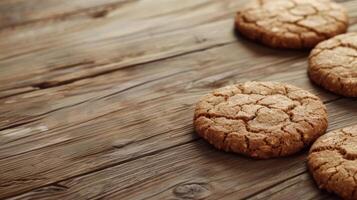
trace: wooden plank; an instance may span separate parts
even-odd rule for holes
[[[232,30],[234,12],[241,6],[244,1],[227,0],[223,1],[204,0],[196,1],[182,1],[178,4],[172,1],[159,0],[155,3],[143,1],[139,5],[131,4],[115,12],[109,17],[95,20],[86,18],[77,20],[62,21],[45,25],[26,27],[19,30],[0,32],[0,36],[8,39],[0,41],[0,71],[0,92],[19,87],[46,87],[71,82],[82,78],[110,72],[117,69],[137,64],[165,58],[228,43],[235,40]],[[139,11],[149,5],[176,8],[160,15],[158,9],[151,9],[143,14]],[[355,23],[354,19],[357,15],[357,3],[352,1],[344,4],[350,9],[350,14],[352,18],[351,23]],[[192,15],[192,10],[199,8],[200,12]],[[143,18],[135,19],[136,13],[140,13]],[[127,25],[135,22],[131,27]],[[19,63],[26,63],[26,65],[19,65]],[[123,29],[115,27],[128,27]],[[25,70],[29,68],[33,69],[31,71]]]
[[[41,86],[50,82],[64,82],[82,77],[86,77],[120,68],[124,66],[146,62],[212,46],[234,40],[234,36],[227,37],[228,32],[231,36],[234,13],[242,3],[242,1],[227,0],[223,1],[206,0],[190,1],[186,0],[179,3],[175,1],[158,0],[156,1],[143,1],[123,7],[106,18],[95,19],[89,18],[81,18],[77,20],[61,21],[48,24],[26,27],[10,31],[0,32],[0,36],[8,39],[0,41],[0,64],[1,68],[0,79],[0,90],[4,90],[27,86]],[[213,26],[204,28],[196,27],[201,25],[213,23],[222,19],[230,19],[218,27],[217,31],[212,32]],[[188,28],[188,30],[170,34],[170,32]],[[172,8],[162,10],[154,9],[155,7]],[[191,12],[197,8],[201,12]],[[26,63],[26,65],[19,65],[19,63]],[[19,81],[9,81],[15,79]]]
[[[24,0],[2,0],[0,3],[0,29],[18,26],[22,25],[26,25],[38,22],[44,23],[43,21],[55,20],[58,19],[62,20],[70,18],[74,15],[78,15],[82,13],[86,13],[95,17],[102,17],[106,15],[113,10],[117,9],[126,4],[134,3],[138,4],[139,0],[100,0],[102,1],[94,0],[74,0],[70,1],[62,0],[30,0],[32,1]],[[173,8],[173,6],[159,6],[160,10]],[[338,2],[346,2],[349,0],[338,0]],[[154,1],[150,1],[151,5],[155,3]],[[141,13],[135,13],[138,15]]]
[[[337,97],[311,85],[306,76],[306,59],[307,53],[273,50],[245,41],[229,44],[236,39],[232,33],[231,16],[237,5],[234,1],[208,1],[186,1],[178,6],[167,0],[176,10],[157,16],[150,10],[151,20],[139,20],[141,25],[149,22],[160,22],[154,26],[147,26],[121,31],[111,31],[112,35],[104,35],[96,44],[96,35],[92,32],[106,33],[115,25],[129,23],[119,19],[121,15],[139,8],[132,5],[111,13],[105,18],[96,19],[84,17],[79,17],[72,21],[63,21],[50,25],[39,24],[33,27],[39,30],[35,35],[29,27],[20,27],[17,34],[9,30],[0,33],[9,40],[0,43],[2,56],[0,79],[1,87],[0,114],[0,198],[16,195],[44,186],[45,191],[49,190],[46,184],[55,190],[67,189],[56,182],[66,179],[73,180],[81,176],[113,167],[134,163],[138,160],[151,159],[150,155],[162,155],[163,150],[178,146],[175,150],[179,151],[187,145],[197,145],[196,136],[192,134],[192,119],[193,105],[201,95],[211,89],[237,81],[253,80],[278,80],[290,82],[319,94],[325,102],[334,101]],[[350,109],[338,104],[328,109],[332,114],[332,124],[344,125],[352,123],[355,116]],[[112,52],[131,49],[140,46],[126,55],[123,61],[121,55]],[[109,195],[119,195],[116,190],[121,187],[111,186],[105,193]],[[258,188],[249,189],[249,194],[253,194],[258,190],[264,190],[266,185],[262,184]],[[141,189],[127,185],[123,188],[129,196],[130,191]],[[56,31],[64,29],[63,38],[53,36]],[[81,38],[85,38],[76,46],[68,45]],[[92,49],[102,45],[103,54]],[[79,189],[74,191],[78,195],[85,186],[79,184]],[[197,6],[203,12],[191,13]],[[350,9],[357,4],[349,1]],[[20,40],[22,45],[16,46],[16,40]],[[139,175],[144,176],[147,171],[140,171]],[[159,195],[169,195],[172,191],[168,191]],[[339,100],[352,104],[352,100]],[[70,33],[75,30],[80,37]],[[158,45],[157,49],[151,50],[154,44]],[[58,60],[64,60],[59,63],[50,63]],[[211,33],[212,29],[221,30]],[[82,191],[86,196],[87,188]],[[191,27],[202,23],[200,27]],[[192,37],[190,33],[199,34]],[[123,42],[119,45],[112,42]],[[32,196],[32,192],[24,194]],[[276,184],[272,179],[269,183]],[[230,192],[235,193],[234,187]],[[190,148],[188,154],[192,153]]]
[[[128,0],[103,0],[99,1],[93,0],[75,0],[71,1],[59,0],[34,0],[30,1],[26,0],[2,0],[0,3],[0,29],[8,28],[23,25],[39,22],[39,21],[60,19],[69,17],[83,12],[95,14],[101,11],[110,10],[111,7],[118,7],[123,4],[131,2],[135,2],[135,0],[132,1]]]
[[[125,20],[145,18],[149,14],[153,14],[158,15],[164,13],[174,12],[178,8],[183,8],[188,5],[199,5],[195,3],[202,4],[198,1],[194,2],[185,1],[181,1],[181,4],[177,4],[177,2],[173,0],[166,1],[155,1],[125,0],[103,0],[99,1],[95,0],[75,0],[71,1],[61,0],[34,0],[30,1],[24,0],[4,0],[0,2],[0,23],[1,21],[0,30],[19,28],[19,26],[29,25],[34,26],[32,25],[51,23],[58,21],[66,21],[86,17],[96,19],[111,16],[119,10],[121,17],[125,16]],[[134,6],[135,10],[126,10],[122,13],[121,9],[128,6]],[[136,11],[142,11],[140,12],[134,12]]]
[[[168,199],[189,197],[191,195],[197,199],[209,196],[218,200],[221,194],[240,189],[246,191],[250,191],[251,186],[258,184],[261,188],[272,183],[269,181],[262,183],[261,180],[277,174],[281,174],[280,178],[283,179],[289,174],[283,171],[288,167],[291,173],[300,173],[298,165],[302,163],[302,156],[297,156],[282,160],[280,160],[281,164],[275,168],[266,169],[266,164],[274,164],[278,160],[260,161],[255,161],[245,158],[216,151],[205,143],[201,142],[186,144],[155,155],[139,159],[122,165],[107,169],[85,176],[59,183],[57,184],[69,189],[51,192],[48,187],[21,196],[18,198],[35,198],[43,196],[51,199],[55,199],[59,197],[67,199],[92,198],[97,199],[106,196],[106,199],[144,199],[148,198],[157,199]],[[82,195],[74,191],[83,191]],[[270,174],[268,177],[265,173]]]
[[[191,126],[193,105],[201,95],[212,88],[229,83],[233,80],[238,80],[242,81],[254,78],[267,78],[271,72],[278,70],[296,75],[284,75],[295,78],[289,81],[301,80],[295,84],[311,90],[318,90],[308,82],[306,75],[306,62],[304,58],[296,59],[296,52],[286,52],[279,55],[286,60],[275,63],[276,57],[272,57],[267,50],[272,54],[276,52],[256,46],[257,50],[246,49],[239,54],[246,59],[240,59],[233,50],[237,44],[231,45],[173,59],[150,64],[147,71],[156,72],[161,69],[160,66],[171,66],[175,69],[184,70],[183,73],[175,72],[173,76],[132,88],[126,89],[105,90],[101,93],[95,92],[97,96],[85,103],[62,108],[57,108],[48,115],[41,116],[40,120],[18,127],[4,130],[1,135],[6,141],[1,147],[1,153],[2,161],[0,169],[5,170],[1,174],[2,185],[0,193],[7,196],[61,180],[67,178],[120,163],[150,153],[176,145],[192,141]],[[58,87],[59,91],[54,93],[53,99],[63,95],[67,97],[57,103],[62,106],[69,102],[73,103],[73,97],[80,99],[84,97],[69,96],[79,94],[81,89],[88,90],[77,84]],[[112,77],[120,77],[126,71],[132,71],[131,78],[144,72],[133,68],[89,80],[85,83],[93,82],[94,87],[103,88],[100,84],[113,81]],[[22,112],[25,112],[43,100],[50,102],[49,95],[34,95]],[[260,52],[269,53],[248,65],[246,60],[251,60],[250,56],[256,56]],[[324,99],[328,101],[337,97],[322,91]],[[21,113],[21,104],[15,101],[14,104]],[[51,109],[57,102],[52,102],[46,109]],[[36,113],[41,111],[41,106],[38,112],[35,107],[31,112]],[[193,71],[187,71],[184,66],[188,66]],[[43,90],[41,94],[48,94],[51,92]],[[188,60],[187,65],[183,64],[182,60]],[[273,80],[280,80],[273,74]],[[65,94],[59,92],[68,90]],[[85,97],[91,94],[83,93]],[[11,104],[6,108],[11,110]],[[101,94],[105,96],[100,98]]]
[[[224,31],[208,31],[214,28],[222,28],[231,25],[231,20],[226,20],[220,22],[188,30],[171,33],[155,37],[149,37],[127,42],[122,42],[119,44],[112,40],[105,40],[99,43],[86,43],[81,46],[87,50],[58,61],[55,57],[63,56],[73,49],[73,46],[63,48],[47,54],[42,52],[28,54],[23,58],[14,59],[10,61],[0,62],[3,65],[0,82],[3,83],[0,87],[3,92],[0,91],[0,94],[12,89],[31,86],[38,89],[64,84],[75,81],[79,79],[91,77],[104,73],[109,73],[115,70],[158,59],[164,58],[213,47],[233,42],[236,40],[231,30]],[[25,63],[29,63],[29,67],[33,68],[33,72],[22,71],[24,66],[19,66],[18,63]],[[42,54],[40,60],[32,60],[33,56],[37,56],[37,54]],[[62,63],[54,64],[44,63],[44,61],[51,62],[55,60]],[[105,45],[98,53],[97,45]],[[23,78],[15,82],[9,82],[9,80]],[[188,35],[187,31],[193,33]],[[173,40],[176,37],[180,39]],[[153,46],[154,43],[158,46]]]
[[[94,67],[92,62],[83,62],[76,65],[69,65],[51,70],[47,71],[43,71],[34,76],[26,70],[19,70],[26,74],[27,78],[19,76],[16,72],[17,70],[13,71],[9,70],[3,70],[10,74],[1,73],[9,79],[13,79],[22,78],[18,81],[12,81],[5,79],[0,79],[4,81],[3,87],[13,87],[13,84],[17,84],[28,81],[37,83],[43,87],[47,85],[54,86],[59,83],[65,83],[69,80],[77,80],[78,77],[94,76],[99,74],[103,71],[115,69],[118,65],[118,64]],[[214,27],[219,30],[224,29],[223,27],[228,25],[229,20],[224,21],[208,25],[198,29],[201,35],[196,35],[195,38],[189,37],[185,46],[193,49],[193,51],[203,48],[209,48],[218,44],[223,44],[236,39],[230,30],[224,33],[208,31]],[[17,124],[22,123],[22,116],[17,115],[14,120],[7,119],[2,122],[8,126],[12,126],[15,119]],[[207,41],[212,41],[201,46],[199,41],[197,45],[197,38],[211,38]],[[183,49],[180,50],[175,48],[185,43],[186,42],[175,40],[178,41],[175,45],[174,51],[178,51],[184,53],[188,53]],[[166,42],[161,36],[156,39],[163,41],[163,44],[168,44],[173,38],[172,34]],[[180,31],[180,34],[173,34],[176,36],[181,38],[187,35],[185,31]],[[8,96],[8,93],[13,93],[13,91],[6,90],[2,92],[2,96]],[[130,46],[125,46],[125,48],[129,48],[139,44],[140,43],[146,43],[141,40],[138,43],[136,42]],[[31,90],[42,89],[40,88],[31,86],[26,88],[34,88]],[[166,55],[170,54],[173,52],[167,51],[163,53]],[[43,94],[43,90],[38,93],[34,96]],[[214,33],[211,35],[203,35],[206,33]],[[133,60],[140,60],[136,56]],[[22,91],[25,88],[19,88],[18,90]],[[77,100],[72,103],[78,103],[79,97]],[[8,100],[5,102],[11,102],[15,100]],[[88,95],[94,96],[93,93]],[[57,106],[51,105],[52,108]],[[27,60],[22,61],[28,63]],[[46,79],[45,83],[42,79]],[[149,45],[144,48],[149,48]],[[10,69],[16,69],[16,67]],[[66,104],[65,106],[71,106]],[[6,114],[6,111],[2,112]]]
[[[0,108],[1,113],[7,113],[0,122],[1,128],[5,129],[9,127],[27,123],[39,118],[38,121],[20,127],[23,129],[36,127],[40,127],[45,124],[47,129],[55,129],[58,127],[75,125],[95,118],[128,107],[125,111],[131,109],[130,104],[125,102],[133,101],[137,104],[151,99],[166,98],[177,91],[186,91],[195,98],[211,88],[230,83],[229,78],[247,80],[253,77],[257,78],[262,77],[274,70],[290,71],[290,66],[283,66],[295,62],[296,70],[300,70],[299,77],[294,74],[290,76],[285,75],[285,80],[303,78],[301,84],[310,88],[310,90],[318,91],[316,88],[311,86],[305,76],[305,70],[306,62],[303,58],[305,54],[296,55],[301,59],[294,60],[296,53],[290,52],[280,56],[292,57],[278,62],[274,63],[275,58],[271,58],[269,54],[254,63],[247,65],[250,56],[254,56],[253,51],[247,50],[239,53],[247,58],[236,60],[234,49],[236,44],[229,46],[215,49],[166,61],[159,62],[163,65],[173,67],[161,73],[161,67],[156,63],[148,64],[149,68],[145,71],[137,70],[140,66],[123,71],[119,71],[110,75],[102,76],[59,87],[51,88],[9,98],[0,100],[0,102],[6,106]],[[10,129],[4,131],[6,132],[13,133],[11,139],[4,140],[3,145],[13,140],[17,140],[24,136],[20,134],[16,134],[17,129]],[[166,85],[168,89],[175,88],[170,92],[158,92],[162,84]],[[336,97],[323,93],[325,101]],[[34,129],[33,134],[40,133],[40,130]],[[21,148],[17,148],[12,154],[18,153]],[[141,101],[137,100],[138,96],[144,96]],[[89,112],[87,108],[91,108],[92,106],[95,110]],[[225,64],[217,69],[218,63]],[[222,52],[226,56],[220,56],[218,52]],[[240,69],[236,69],[237,65],[242,65]],[[72,113],[77,113],[77,116],[71,116]],[[199,72],[203,69],[207,70],[203,73]],[[41,102],[52,102],[49,104],[45,104]],[[182,60],[188,60],[184,64]],[[144,83],[151,83],[145,86]],[[244,74],[249,72],[249,76]],[[271,52],[272,55],[277,52]],[[200,62],[191,60],[200,60]],[[41,104],[41,106],[35,106]]]
[[[307,172],[287,180],[280,184],[274,187],[270,188],[263,192],[247,199],[252,200],[257,200],[264,199],[268,200],[279,199],[296,199],[296,200],[300,199],[323,200],[335,200],[339,199],[335,196],[322,191],[317,189],[317,187],[314,182],[311,176]],[[294,194],[294,198],[292,198],[291,194]]]
[[[286,61],[289,62],[293,58],[298,57],[302,58],[308,54],[302,53],[296,54],[292,52],[288,52],[281,55],[282,61],[275,61],[276,57],[268,57],[276,54],[281,51],[270,51],[269,54],[267,48],[262,49],[257,45],[252,47],[255,49],[245,49],[239,50],[236,43],[226,47],[216,48],[202,52],[149,64],[136,66],[125,70],[121,70],[111,74],[90,78],[65,85],[41,90],[0,100],[2,104],[7,105],[0,108],[1,113],[7,113],[7,115],[0,119],[0,128],[5,128],[20,123],[24,123],[37,117],[64,107],[70,107],[73,105],[83,103],[94,98],[98,98],[123,91],[124,92],[129,88],[141,85],[165,78],[165,84],[172,85],[184,81],[192,87],[198,84],[219,79],[222,76],[229,76],[230,70],[232,74],[244,71],[251,73],[259,70],[267,65]],[[260,56],[262,60],[249,63],[251,57]],[[170,78],[187,76],[174,81],[168,80],[169,76],[174,76]],[[246,57],[244,59],[237,58],[238,54]],[[164,95],[157,92],[151,95]],[[170,66],[162,70],[162,66]],[[96,111],[99,115],[101,107]],[[251,44],[245,41],[243,45]],[[243,65],[238,70],[237,65]],[[102,105],[106,100],[101,99]],[[283,71],[289,70],[289,68],[284,68]],[[114,102],[118,105],[119,99]],[[305,60],[300,66],[305,65]],[[157,85],[158,90],[162,85]],[[215,66],[221,66],[218,70]],[[198,79],[204,79],[200,83]],[[44,105],[43,102],[51,102]],[[90,101],[85,105],[91,105]],[[41,102],[41,106],[34,107],[39,104]],[[279,67],[285,64],[280,63]],[[272,69],[277,69],[275,65]],[[143,68],[147,70],[138,70]],[[179,87],[188,87],[182,85]],[[205,72],[201,72],[204,68]],[[137,95],[145,95],[140,93]],[[257,73],[262,73],[262,70]],[[221,56],[222,53],[226,54]]]
[[[183,76],[188,77],[187,81],[191,84],[191,87],[214,83],[213,87],[229,83],[224,81],[219,84],[219,79],[224,78],[230,78],[231,74],[238,73],[245,70],[249,73],[257,73],[253,76],[245,76],[243,73],[238,77],[253,78],[264,77],[269,71],[261,71],[262,67],[274,71],[287,63],[282,63],[271,68],[261,64],[273,62],[276,58],[272,59],[271,55],[277,54],[281,51],[271,51],[258,45],[253,45],[252,49],[246,49],[242,52],[232,53],[236,50],[236,43],[222,52],[221,48],[215,49],[199,54],[201,56],[193,55],[180,57],[167,62],[156,63],[145,65],[154,70],[150,70],[146,73],[138,73],[136,68],[115,73],[111,76],[106,76],[93,79],[88,79],[71,84],[47,90],[41,90],[33,93],[4,100],[7,106],[2,112],[7,114],[3,121],[4,126],[22,123],[26,123],[49,113],[52,114],[32,123],[17,128],[4,130],[4,135],[7,135],[7,139],[1,140],[13,147],[9,150],[5,145],[2,157],[7,157],[53,145],[66,141],[66,137],[55,132],[51,135],[56,137],[47,137],[45,141],[41,140],[37,143],[30,143],[44,137],[41,133],[47,130],[55,130],[62,127],[71,126],[94,119],[101,116],[121,109],[129,105],[121,103],[122,98],[113,98],[109,101],[100,99],[100,101],[95,103],[91,101],[94,97],[101,96],[98,90],[102,91],[103,96],[107,96],[112,93],[116,93],[131,87],[155,80],[163,77],[170,76],[170,74],[160,74],[161,66],[178,66],[170,69],[180,69],[181,71],[172,71],[169,73],[181,75],[176,79],[181,81],[185,80]],[[148,90],[144,93],[138,92],[139,95],[146,95],[148,99],[143,99],[143,101],[153,98],[158,98],[162,95],[167,95],[167,93],[151,96],[152,90]],[[260,66],[253,66],[260,63],[253,63],[247,64],[251,57],[265,55],[261,60]],[[207,74],[201,74],[201,80],[191,83],[193,78],[200,79],[196,75],[192,76],[192,72],[198,72],[202,69],[207,69]],[[140,77],[151,77],[157,73],[161,75],[148,80],[145,79],[138,83],[136,80]],[[157,87],[163,84],[169,85],[172,80],[166,80],[155,84]],[[280,58],[286,57],[296,53],[288,52],[284,54],[281,54]],[[246,59],[241,59],[237,62],[237,54],[248,57]],[[214,68],[219,64],[225,64],[217,72]],[[247,65],[246,68],[235,69],[235,65]],[[112,88],[121,83],[126,83],[125,87]],[[97,110],[87,111],[86,109],[89,105]],[[89,86],[83,90],[85,91],[77,90],[84,85]],[[191,102],[198,98],[196,96],[191,96]],[[247,46],[252,44],[244,41],[243,45]],[[52,102],[48,105],[40,103],[42,102],[49,102]],[[136,81],[128,81],[125,76]],[[129,77],[127,71],[133,71],[134,75],[129,73]],[[22,148],[13,148],[19,144]],[[115,77],[120,78],[121,82],[113,78]],[[134,95],[132,99],[138,98],[138,95]],[[82,106],[80,103],[90,101]],[[263,72],[260,76],[256,71]],[[228,55],[224,57],[218,55],[220,54]],[[22,138],[26,138],[30,140],[23,141]],[[185,64],[181,60],[188,60]],[[93,82],[93,89],[89,84]],[[290,71],[289,67],[283,70]],[[99,84],[104,80],[104,85]],[[184,71],[187,74],[179,74]],[[40,105],[40,107],[34,107],[34,105]],[[85,116],[84,119],[77,116]],[[61,99],[62,95],[67,98]],[[108,80],[115,80],[112,82],[108,82]],[[211,88],[204,88],[204,91]],[[194,66],[195,70],[190,70]],[[271,53],[266,54],[267,50]],[[100,151],[101,147],[96,150]],[[199,91],[199,95],[203,92]],[[24,97],[27,101],[23,101]],[[71,108],[73,104],[75,107]]]
[[[311,185],[311,181],[307,180],[303,182],[298,179],[302,177],[306,179],[306,168],[305,164],[306,154],[301,154],[291,157],[261,161],[257,161],[240,156],[217,151],[204,142],[198,141],[176,147],[151,155],[89,174],[59,182],[54,185],[44,187],[21,195],[12,199],[28,198],[33,199],[41,198],[54,199],[76,199],[80,198],[101,199],[164,199],[187,198],[197,199],[201,198],[210,199],[245,199],[261,191],[266,191],[255,197],[264,199],[270,195],[275,195],[282,197],[289,195],[290,199],[303,199],[300,197],[312,197],[319,193],[317,187]],[[356,100],[348,100],[344,99],[327,104],[330,115],[330,130],[353,124],[357,115],[357,107]],[[282,187],[290,188],[291,182],[299,184],[299,192],[274,193]],[[270,199],[286,199],[273,196]],[[305,196],[300,195],[306,192]],[[343,121],[338,120],[343,117]]]
[[[267,55],[251,65],[246,65],[248,60],[259,51],[255,52],[248,49],[240,53],[248,58],[237,60],[236,53],[232,50],[236,48],[236,44],[225,47],[212,49],[208,51],[156,63],[148,64],[147,70],[138,70],[141,66],[131,68],[111,74],[59,87],[51,88],[9,98],[2,100],[7,106],[1,107],[1,113],[8,113],[3,118],[3,128],[10,124],[9,119],[15,122],[20,119],[19,123],[28,123],[20,127],[10,128],[2,131],[1,158],[10,158],[1,160],[7,166],[0,169],[12,169],[20,163],[37,163],[32,157],[38,157],[44,165],[36,168],[38,170],[29,173],[34,175],[57,166],[58,162],[51,159],[44,161],[45,157],[61,160],[63,162],[68,159],[98,153],[108,148],[113,150],[112,145],[113,141],[125,141],[130,138],[134,142],[162,133],[171,134],[170,130],[181,127],[178,131],[179,134],[187,135],[187,125],[191,126],[191,117],[187,117],[192,110],[192,105],[200,95],[213,87],[212,83],[219,84],[227,84],[232,74],[227,74],[227,71],[235,70],[238,79],[243,69],[249,73],[263,69],[272,70],[282,66],[277,64],[270,67],[263,63],[272,63],[275,59]],[[143,153],[149,149],[165,148],[192,139],[188,136],[162,144],[165,147],[152,147],[158,144],[148,142],[143,144],[132,145],[132,154],[124,154],[117,158],[110,159],[109,163],[115,163]],[[18,173],[2,174],[6,180],[24,176],[30,169],[22,168]],[[91,150],[84,148],[86,142],[95,143]],[[171,66],[170,71],[162,73],[161,66]],[[79,168],[81,172],[66,172],[66,176],[82,173],[83,168]],[[101,164],[98,160],[96,168],[106,166],[108,160]],[[100,140],[95,139],[99,129],[101,133],[99,136],[106,136]],[[80,155],[71,155],[69,149],[74,149]],[[75,143],[67,147],[60,145],[67,142]],[[245,65],[239,70],[235,69],[237,65]],[[156,110],[162,110],[169,114],[164,115]],[[169,140],[168,135],[164,136],[161,140]],[[60,154],[70,156],[66,158],[59,157]],[[131,113],[132,107],[136,107],[135,113]],[[28,122],[36,118],[40,118],[33,123]],[[35,185],[23,184],[24,188]],[[162,101],[168,101],[167,105],[162,105]],[[47,148],[56,148],[52,152]],[[19,189],[16,184],[11,187]],[[222,53],[226,56],[221,56],[218,52]],[[84,170],[91,171],[91,167]],[[49,105],[43,102],[52,102]],[[286,56],[293,54],[288,52]],[[207,70],[202,73],[202,69]],[[138,126],[129,126],[135,124]],[[261,76],[265,76],[264,72]]]

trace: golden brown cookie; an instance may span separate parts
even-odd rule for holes
[[[312,48],[321,41],[342,33],[345,33],[348,27],[348,18],[347,13],[342,6],[329,0],[251,0],[244,8],[237,13],[236,20],[236,27],[239,32],[245,36],[251,39],[272,47],[293,49]]]
[[[309,62],[309,66],[308,70],[309,76],[312,81],[328,90],[338,94],[350,97],[357,97],[357,33],[347,33],[335,37],[320,43],[313,49],[310,55]]]
[[[202,98],[196,105],[194,120],[194,125],[197,133],[206,140],[217,148],[230,152],[234,152],[256,158],[265,159],[275,157],[286,156],[297,152],[307,146],[326,131],[327,125],[327,115],[325,107],[318,97],[302,89],[287,84],[272,82],[247,82],[221,88],[216,90]]]
[[[357,200],[357,125],[330,132],[319,138],[313,145],[310,151],[310,154],[308,158],[308,166],[315,180],[320,188],[328,190],[329,192],[333,192],[348,200]]]

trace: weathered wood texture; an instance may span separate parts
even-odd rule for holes
[[[317,189],[307,172],[305,164],[306,152],[288,158],[259,161],[217,151],[196,136],[193,131],[192,122],[194,104],[200,96],[214,88],[233,83],[249,80],[271,80],[291,83],[318,94],[327,105],[331,130],[356,123],[357,111],[356,99],[343,98],[329,93],[311,84],[306,75],[308,52],[275,50],[258,45],[236,36],[233,30],[233,14],[247,1],[229,0],[68,0],[1,0],[0,8],[0,199],[337,199]],[[350,31],[357,31],[357,1],[340,1],[348,8],[351,19]]]

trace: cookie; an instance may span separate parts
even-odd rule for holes
[[[242,10],[237,13],[235,22],[237,30],[243,35],[251,39],[262,43],[268,46],[276,48],[302,49],[307,48],[312,48],[318,43],[341,33],[345,33],[348,27],[348,16],[346,10],[340,5],[329,0],[251,0]]]
[[[322,42],[315,47],[312,51],[309,58],[309,65],[308,72],[309,76],[312,81],[330,91],[344,96],[353,97],[357,97],[357,33],[346,33],[348,34],[343,34]]]
[[[333,192],[345,199],[356,200],[357,198],[357,125],[330,132],[321,137],[315,142],[311,148],[308,160],[308,167],[319,187],[328,191]]]
[[[262,159],[285,156],[293,154],[301,150],[305,147],[309,145],[325,132],[327,127],[327,115],[325,107],[318,97],[302,89],[286,84],[274,82],[247,82],[221,88],[214,91],[204,97],[197,103],[194,116],[194,125],[197,133],[211,144],[217,148],[229,152],[233,152],[255,158]]]

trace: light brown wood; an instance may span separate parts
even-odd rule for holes
[[[105,13],[105,10],[111,10],[111,8],[116,8],[132,1],[128,0],[103,0],[99,1],[93,0],[74,0],[70,2],[63,0],[36,0],[32,1],[22,0],[4,0],[0,2],[1,22],[0,28],[4,29],[22,25],[25,25],[38,22],[42,22],[46,20],[59,20],[83,13],[93,14],[91,15],[95,17],[101,14],[99,13]]]
[[[214,88],[233,83],[250,80],[269,80],[287,82],[306,89],[320,96],[327,105],[330,116],[330,130],[354,124],[357,114],[356,100],[343,98],[327,92],[311,84],[306,74],[308,52],[275,50],[258,45],[236,36],[233,31],[233,14],[245,1],[225,0],[221,1],[207,0],[171,0],[127,1],[112,0],[100,1],[88,1],[77,0],[70,2],[34,0],[41,6],[22,0],[13,1],[5,0],[0,3],[1,9],[9,8],[2,15],[12,19],[0,27],[0,86],[0,198],[21,199],[175,199],[223,199],[277,199],[289,197],[293,199],[316,198],[335,198],[325,193],[320,193],[307,175],[304,153],[288,158],[264,161],[256,161],[236,155],[218,152],[197,137],[193,132],[192,121],[194,104],[200,96]],[[357,30],[357,1],[345,1],[344,5],[348,8],[351,19],[350,31]],[[18,10],[19,19],[14,16],[13,10]],[[30,7],[36,12],[26,13]]]
[[[106,17],[96,18],[87,17],[74,20],[57,21],[46,25],[38,24],[28,27],[19,27],[18,33],[14,35],[11,31],[0,32],[0,36],[7,39],[0,41],[0,65],[4,69],[0,76],[0,91],[15,87],[52,85],[58,82],[66,82],[111,71],[120,68],[164,58],[229,42],[233,42],[235,38],[231,36],[232,30],[224,27],[232,26],[233,11],[243,2],[239,1],[215,1],[211,0],[183,1],[178,6],[176,1],[156,0],[158,1],[140,1],[136,4],[130,4],[115,11]],[[163,7],[168,9],[152,9],[155,7]],[[16,76],[18,82],[10,82]],[[19,62],[27,63],[27,65],[18,65]],[[37,29],[34,35],[33,29]],[[32,71],[26,71],[29,67]],[[142,12],[143,8],[148,11]]]

